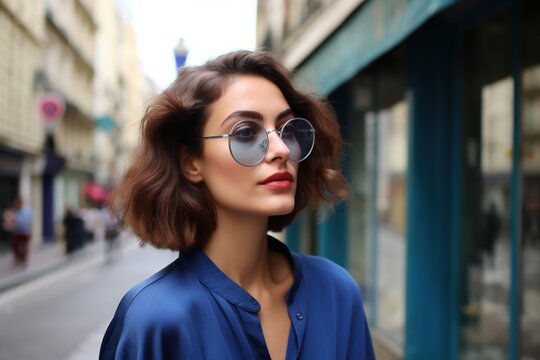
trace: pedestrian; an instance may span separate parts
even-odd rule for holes
[[[28,261],[29,245],[31,237],[32,225],[32,211],[31,207],[27,205],[21,197],[18,197],[15,201],[12,209],[5,212],[4,215],[4,227],[11,232],[10,243],[14,256],[14,262],[16,266],[26,266]]]
[[[495,266],[495,245],[499,237],[502,223],[501,218],[494,203],[490,203],[487,212],[483,216],[483,232],[481,240],[482,242],[481,246],[483,259],[485,260],[485,265],[493,267]]]
[[[101,210],[101,217],[105,232],[105,238],[106,244],[105,248],[106,256],[106,263],[111,263],[115,260],[115,255],[118,251],[119,245],[119,225],[117,219],[113,216],[108,208],[105,205]]]
[[[141,126],[141,144],[113,196],[113,203],[119,206],[119,221],[132,228],[143,244],[180,251],[179,259],[128,292],[120,303],[103,339],[99,359],[374,359],[374,354],[358,285],[344,269],[323,258],[303,255],[290,251],[285,244],[268,235],[267,231],[281,231],[306,206],[328,205],[347,198],[347,184],[339,169],[340,140],[338,123],[334,113],[326,102],[294,88],[289,73],[269,52],[236,51],[214,59],[201,66],[183,68],[170,87],[157,96],[144,115]]]
[[[83,224],[83,233],[84,245],[94,241],[95,231],[97,219],[96,221],[96,209],[92,208],[85,204],[84,204],[79,210],[79,215],[82,220]]]
[[[77,250],[81,248],[83,241],[84,236],[83,229],[83,221],[74,209],[70,207],[66,209],[65,215],[63,219],[64,230],[66,243],[66,253],[71,254]]]

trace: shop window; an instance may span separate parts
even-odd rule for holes
[[[349,170],[352,192],[352,197],[348,207],[348,247],[349,253],[348,262],[350,271],[359,282],[363,291],[370,324],[397,348],[403,348],[405,323],[406,228],[408,149],[408,117],[409,113],[405,82],[404,50],[401,46],[372,65],[352,81],[354,111],[350,130],[352,138],[349,155]]]
[[[20,162],[9,159],[6,155],[2,154],[2,150],[0,148],[0,163],[2,164],[2,168],[0,168],[0,215],[3,216],[4,212],[12,207],[15,201],[15,197],[19,192],[19,181],[18,174],[11,174],[6,172],[9,167],[10,163],[18,167]],[[5,230],[3,226],[0,226],[0,255],[10,251],[9,239],[10,233]]]
[[[532,1],[523,2],[522,12],[523,46],[522,99],[521,103],[522,135],[521,169],[522,175],[521,240],[521,260],[522,264],[521,275],[522,292],[520,296],[522,305],[520,322],[521,334],[521,359],[528,359],[538,358],[540,353],[540,190],[540,49],[538,45],[538,34],[540,34],[540,3]]]
[[[510,279],[510,250],[511,198],[514,82],[511,76],[511,41],[510,34],[511,24],[510,9],[465,33],[463,44],[463,122],[464,134],[462,234],[463,263],[461,287],[462,301],[460,310],[461,314],[462,359],[506,359],[508,354],[509,305],[511,284]]]
[[[522,48],[519,54],[512,43],[511,9],[508,8],[465,34],[463,45],[463,84],[464,104],[463,123],[465,139],[463,177],[462,247],[464,257],[461,286],[462,301],[461,312],[462,359],[506,359],[509,355],[509,335],[518,337],[520,359],[536,359],[540,353],[540,234],[540,51],[537,45],[537,35],[540,31],[540,5],[533,1],[522,1],[520,15],[516,18],[521,28]],[[511,298],[519,302],[519,334],[509,334],[513,314],[509,311]],[[516,83],[510,62],[512,57],[519,58],[522,71],[520,75],[521,91],[516,94],[515,87]],[[513,287],[510,270],[517,264],[521,286]],[[518,156],[520,164],[513,164],[516,149],[512,146],[514,134],[521,143]],[[511,252],[513,241],[517,244],[520,262],[512,263]],[[511,224],[517,224],[519,239],[512,239]],[[520,177],[517,183],[512,180],[513,169],[520,169]],[[520,103],[520,114],[516,117],[514,101]],[[521,131],[515,134],[514,121],[519,122]],[[517,200],[518,208],[511,207],[512,200]],[[519,199],[512,199],[513,193],[519,193]]]
[[[377,170],[377,225],[376,229],[378,246],[377,267],[377,324],[380,329],[389,332],[388,336],[403,344],[405,283],[406,219],[407,185],[406,181],[407,171],[407,124],[408,104],[404,99],[377,113],[378,127],[379,151]]]

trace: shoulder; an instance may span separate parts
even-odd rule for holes
[[[190,313],[190,306],[197,303],[204,294],[202,286],[193,273],[186,268],[179,259],[172,263],[160,271],[131,289],[124,297],[119,307],[125,306],[127,315],[133,316],[134,313],[141,314],[152,317],[166,317],[171,315],[171,312],[175,312],[175,316],[185,315]]]
[[[175,323],[180,320],[186,320],[192,313],[193,307],[200,303],[200,299],[205,295],[195,276],[184,267],[181,261],[177,260],[149,278],[130,289],[123,297],[112,320],[118,323],[119,327],[132,331],[146,331],[157,326],[164,327],[170,322]]]
[[[185,329],[177,324],[184,324],[189,325],[188,321],[192,318],[193,308],[201,303],[200,299],[204,296],[198,281],[182,264],[180,260],[176,260],[162,270],[130,289],[121,300],[104,336],[101,347],[101,352],[105,356],[99,358],[108,358],[106,354],[117,353],[121,351],[132,351],[139,346],[152,343],[153,335],[166,333],[173,339],[179,339]]]
[[[293,253],[295,261],[301,268],[303,276],[321,277],[326,278],[329,280],[335,280],[346,283],[355,282],[346,269],[330,260],[326,258],[319,256],[308,255]]]
[[[359,288],[357,283],[346,269],[328,259],[319,256],[305,255],[296,253],[292,253],[297,265],[307,286],[316,286],[320,288],[331,289],[340,293],[359,294]]]

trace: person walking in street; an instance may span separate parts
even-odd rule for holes
[[[27,205],[21,197],[18,197],[15,202],[12,210],[8,210],[4,215],[4,227],[11,232],[10,243],[14,256],[15,266],[27,266],[32,227],[32,211],[31,207]]]
[[[374,353],[358,284],[345,269],[324,258],[296,253],[267,233],[281,231],[307,206],[331,205],[348,197],[348,186],[338,166],[342,143],[337,118],[327,102],[293,88],[289,72],[272,54],[262,51],[237,51],[223,55],[200,66],[183,68],[172,85],[156,97],[142,118],[140,147],[112,196],[120,222],[131,228],[143,244],[180,251],[179,259],[128,292],[121,301],[102,341],[99,359],[375,359]]]
[[[113,263],[115,259],[119,252],[119,225],[117,219],[113,216],[108,208],[104,206],[100,211],[103,225],[104,225],[106,246],[105,245],[106,263]]]
[[[64,229],[65,233],[66,249],[66,254],[71,254],[78,250],[82,247],[84,234],[83,231],[83,222],[81,218],[73,208],[67,208],[63,220]]]
[[[100,213],[98,209],[89,206],[85,204],[79,210],[79,215],[83,222],[83,230],[84,244],[90,243],[94,241],[97,224]]]

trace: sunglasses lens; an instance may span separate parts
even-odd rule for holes
[[[260,163],[264,158],[266,154],[268,146],[268,139],[265,130],[259,123],[252,121],[244,121],[237,124],[231,132],[231,135],[229,139],[229,145],[230,151],[235,161],[244,166],[254,166]]]
[[[248,167],[257,165],[265,158],[268,148],[268,138],[266,130],[258,122],[252,121],[242,121],[234,126],[230,134],[229,141],[229,145],[230,151],[234,159],[240,164]],[[310,154],[314,145],[315,131],[311,124],[306,120],[301,118],[297,118],[288,121],[280,131],[281,140],[286,144],[290,151],[289,158],[291,161],[298,162],[305,160]]]
[[[287,122],[281,131],[281,139],[286,144],[290,151],[289,158],[291,161],[298,162],[305,160],[310,154],[314,146],[315,132],[314,128],[307,120],[300,118],[296,118]]]

